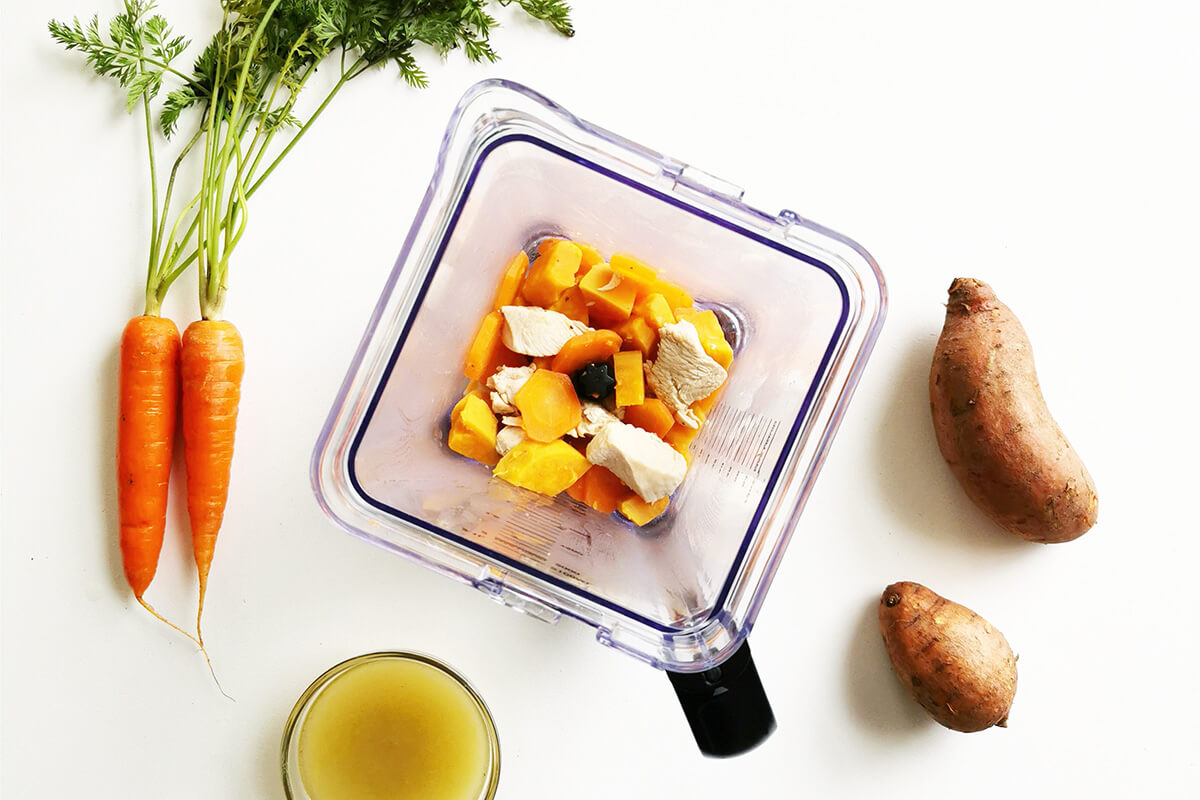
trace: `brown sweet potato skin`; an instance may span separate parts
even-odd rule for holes
[[[979,615],[917,583],[901,582],[887,586],[881,597],[879,607],[880,630],[896,675],[910,693],[939,724],[957,731],[976,732],[993,726],[1006,727],[1017,684],[1016,659],[1004,636]]]
[[[984,282],[959,277],[950,287],[945,323],[935,351],[930,378],[931,411],[938,444],[951,469],[970,499],[1002,527],[1028,540],[1046,543],[1067,542],[1079,537],[1096,523],[1098,508],[1097,491],[1090,474],[1049,413],[1040,390],[1030,343],[1020,322]]]

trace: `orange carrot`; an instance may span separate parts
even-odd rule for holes
[[[191,639],[190,635],[161,616],[143,597],[155,574],[163,541],[179,394],[180,335],[173,321],[157,316],[145,315],[131,319],[123,332],[120,349],[117,457],[119,540],[125,574],[136,600],[154,616]]]
[[[122,334],[120,354],[118,440],[117,460],[120,543],[126,577],[136,598],[141,598],[154,577],[163,540],[178,398],[180,337],[177,328],[169,319],[140,315],[130,320]]]
[[[181,357],[182,387],[182,412],[187,480],[187,505],[192,534],[194,555],[199,577],[199,603],[197,617],[197,638],[201,642],[200,626],[210,566],[227,499],[241,382],[244,370],[244,357],[242,341],[237,329],[227,321],[205,319],[191,323],[183,334]]]

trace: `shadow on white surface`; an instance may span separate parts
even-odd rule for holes
[[[872,596],[860,615],[847,649],[844,673],[846,698],[859,728],[878,737],[894,739],[898,745],[902,739],[927,729],[934,724],[919,705],[907,694],[894,674],[878,626],[878,598]]]
[[[119,515],[114,460],[117,449],[118,379],[120,352],[119,341],[115,341],[101,364],[101,372],[96,409],[99,417],[96,427],[101,439],[95,451],[97,458],[97,472],[102,476],[101,517],[106,521],[102,528],[102,533],[107,539],[104,545],[114,594],[123,601],[133,602],[125,576],[119,542]]]
[[[262,725],[261,742],[255,761],[254,773],[256,777],[257,792],[254,796],[261,798],[275,798],[284,796],[281,768],[282,731],[287,717],[279,719],[270,718]],[[292,711],[289,705],[287,713]]]
[[[928,382],[936,335],[914,338],[896,360],[898,364],[888,384],[891,400],[887,403],[879,425],[877,440],[878,473],[882,486],[882,495],[889,508],[905,526],[947,548],[959,550],[970,547],[981,556],[1028,552],[1030,544],[1007,533],[976,508],[958,484],[941,454],[936,441],[929,406]]]

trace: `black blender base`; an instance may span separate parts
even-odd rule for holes
[[[717,666],[698,673],[667,672],[698,746],[704,755],[715,757],[736,756],[751,750],[763,741],[775,730],[776,722],[753,661],[747,640],[730,657]]]

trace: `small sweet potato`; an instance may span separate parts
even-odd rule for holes
[[[880,631],[897,677],[909,692],[939,724],[960,732],[975,732],[994,726],[1007,727],[1007,719],[1015,694],[1017,678],[1016,659],[1004,636],[976,613],[916,583],[900,582],[888,586],[881,596],[879,608]]]
[[[1017,317],[997,298],[990,287],[979,280],[958,278],[951,284],[944,326],[934,354],[930,378],[931,411],[938,444],[951,469],[971,500],[1002,527],[1028,540],[1046,543],[1067,542],[1080,536],[1096,524],[1098,505],[1097,490],[1084,464],[1050,415],[1041,393],[1029,340]]]

